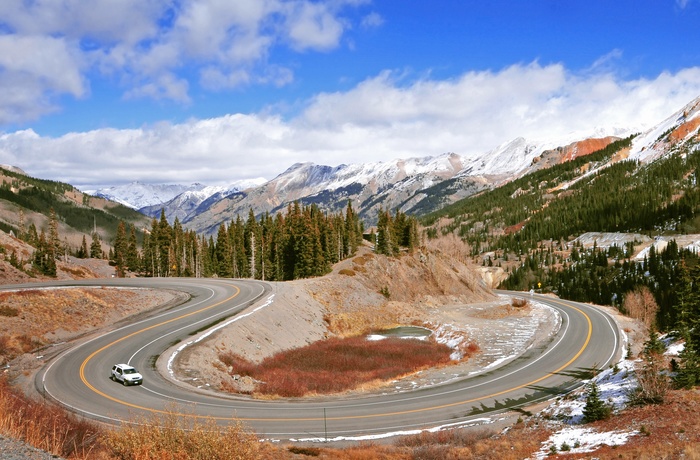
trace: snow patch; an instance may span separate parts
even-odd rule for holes
[[[173,365],[176,356],[186,348],[200,342],[219,330],[224,328],[233,323],[241,319],[248,317],[273,303],[274,293],[268,297],[265,303],[259,306],[247,313],[236,316],[229,320],[210,329],[206,332],[195,339],[187,342],[179,346],[170,356],[166,365],[168,372],[173,380],[176,380]]]
[[[567,427],[551,435],[549,439],[544,442],[540,450],[535,454],[534,458],[540,460],[545,458],[555,452],[560,452],[564,454],[574,454],[591,452],[604,445],[617,446],[625,444],[631,436],[638,434],[637,431],[626,432],[620,431],[598,432],[591,428],[573,427]]]

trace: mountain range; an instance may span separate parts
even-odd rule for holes
[[[379,208],[398,209],[405,213],[419,215],[434,211],[457,200],[494,187],[533,171],[589,154],[606,146],[619,138],[610,136],[580,140],[564,146],[557,146],[552,143],[537,143],[518,138],[475,157],[468,157],[451,152],[432,157],[401,159],[387,162],[341,165],[335,167],[310,163],[295,164],[268,182],[261,180],[224,187],[206,187],[198,183],[189,186],[175,185],[152,185],[137,183],[95,191],[96,195],[117,201],[158,219],[162,211],[171,223],[176,218],[187,228],[203,234],[213,234],[220,224],[235,219],[237,215],[246,218],[251,208],[258,215],[277,212],[296,201],[306,205],[315,204],[324,211],[335,212],[343,209],[350,202],[363,220],[369,224],[374,224]]]
[[[280,211],[296,201],[305,205],[316,204],[322,211],[335,212],[345,209],[349,200],[366,225],[374,225],[379,208],[402,211],[407,214],[423,216],[486,190],[491,190],[534,172],[584,157],[609,145],[627,132],[619,135],[581,139],[560,146],[552,142],[533,142],[519,137],[473,158],[451,152],[431,157],[399,159],[393,161],[332,166],[303,163],[294,164],[270,181],[260,179],[235,183],[225,187],[214,187],[201,184],[181,185],[158,185],[135,182],[127,185],[94,191],[78,199],[85,203],[97,203],[96,198],[107,199],[138,211],[149,217],[159,218],[162,211],[171,223],[177,218],[185,228],[207,236],[213,234],[220,224],[234,220],[239,216],[246,220],[251,208],[256,216]],[[700,121],[700,96],[677,112],[647,131],[637,135],[629,148],[621,156],[644,163],[652,163],[668,155],[675,145],[694,138],[697,143]],[[577,174],[592,174],[600,165],[593,164],[581,169]],[[9,213],[6,222],[9,228],[18,226]],[[23,174],[19,168],[2,166],[15,174]],[[63,194],[80,194],[77,190]]]

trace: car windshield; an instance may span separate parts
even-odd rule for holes
[[[132,369],[126,368],[128,369],[124,369],[124,374],[132,374],[138,372],[135,369],[131,368]]]

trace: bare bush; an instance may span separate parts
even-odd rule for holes
[[[452,363],[450,357],[452,350],[446,345],[431,341],[409,340],[390,338],[379,341],[369,341],[363,336],[348,338],[332,338],[314,343],[306,347],[289,350],[272,356],[257,364],[249,362],[231,352],[220,353],[219,358],[225,365],[230,367],[233,374],[251,377],[265,383],[258,385],[257,391],[261,394],[288,397],[296,397],[308,394],[327,394],[351,389],[368,382],[388,380],[427,368]]]
[[[529,306],[529,302],[525,299],[514,297],[511,302],[512,307],[517,308],[519,309],[524,308]]]
[[[649,330],[654,325],[659,307],[655,300],[653,295],[647,286],[639,286],[632,291],[627,293],[624,298],[623,307],[629,317],[640,320]]]

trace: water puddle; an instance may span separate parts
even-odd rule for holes
[[[395,328],[379,331],[368,335],[367,340],[382,340],[386,338],[405,338],[425,340],[434,332],[427,328],[415,326],[400,326]]]

